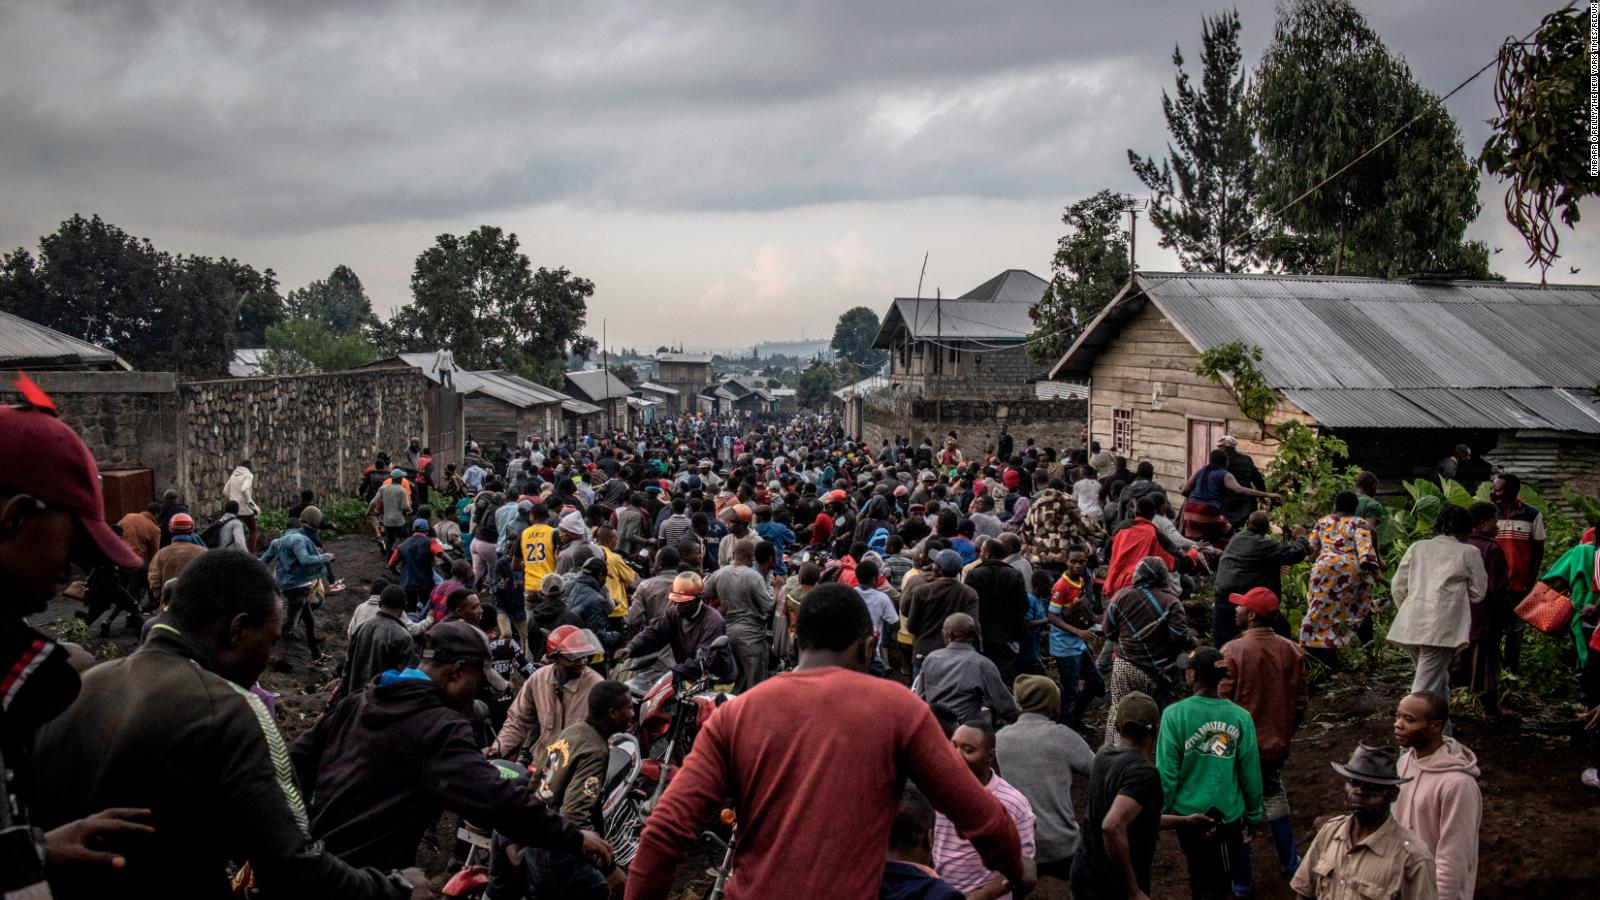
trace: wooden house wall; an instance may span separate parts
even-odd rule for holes
[[[1230,392],[1193,371],[1200,360],[1200,354],[1152,304],[1128,322],[1114,341],[1096,359],[1091,370],[1090,437],[1106,449],[1115,449],[1112,431],[1113,410],[1124,409],[1131,413],[1131,450],[1127,455],[1130,469],[1145,460],[1154,465],[1158,482],[1172,489],[1182,485],[1192,471],[1189,455],[1190,423],[1196,421],[1219,422],[1222,432],[1239,438],[1241,452],[1249,454],[1263,467],[1275,454],[1273,443],[1263,442],[1260,425],[1244,418]],[[1310,423],[1310,418],[1287,402],[1268,421],[1269,427],[1294,417]]]

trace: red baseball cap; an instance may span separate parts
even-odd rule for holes
[[[49,508],[72,514],[97,551],[109,562],[123,569],[137,569],[143,561],[105,521],[103,496],[98,468],[89,450],[72,428],[48,411],[32,407],[0,406],[0,458],[16,461],[16,465],[0,466],[0,488],[9,488],[26,494]]]
[[[1229,599],[1232,604],[1246,607],[1262,616],[1278,614],[1280,607],[1280,599],[1271,589],[1264,587],[1256,587],[1243,594],[1230,594]]]

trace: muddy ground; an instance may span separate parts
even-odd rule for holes
[[[1585,763],[1575,726],[1576,705],[1535,704],[1521,708],[1522,718],[1492,723],[1480,719],[1459,718],[1455,736],[1477,753],[1483,773],[1484,812],[1477,896],[1485,899],[1590,896],[1600,879],[1600,793],[1582,787],[1577,778]],[[1295,834],[1302,849],[1309,844],[1320,821],[1344,810],[1342,783],[1328,762],[1345,760],[1356,742],[1389,743],[1393,705],[1405,693],[1409,673],[1381,665],[1376,676],[1358,672],[1337,675],[1314,689],[1307,722],[1297,736],[1284,778],[1292,805]],[[386,572],[376,544],[362,537],[342,537],[327,541],[339,575],[347,580],[351,590],[330,596],[316,614],[324,660],[310,663],[302,634],[287,633],[261,683],[280,695],[277,712],[280,727],[289,740],[310,726],[322,711],[345,647],[345,626],[354,605],[366,598],[365,582]],[[1183,859],[1174,837],[1163,836],[1157,858],[1152,897],[1184,897],[1188,892]],[[1260,898],[1293,897],[1276,866],[1270,843],[1263,839],[1256,848],[1256,887]],[[444,824],[425,841],[418,861],[439,884],[448,876],[450,831]],[[684,895],[704,882],[710,851],[699,846],[679,874]],[[119,623],[110,641],[91,638],[87,645],[102,656],[133,651],[134,639]],[[38,620],[48,629],[84,607],[78,601],[60,599]],[[1046,879],[1034,896],[1051,900],[1069,896],[1064,884]],[[1085,783],[1073,786],[1078,811],[1085,809]],[[1102,711],[1098,705],[1089,718],[1099,720]]]

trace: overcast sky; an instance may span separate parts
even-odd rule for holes
[[[676,343],[703,349],[830,333],[840,311],[915,294],[924,252],[929,254],[924,293],[960,294],[1007,267],[1048,275],[1062,207],[1104,187],[1138,192],[1125,152],[1157,153],[1166,145],[1159,95],[1173,84],[1172,45],[1197,61],[1201,14],[1228,7],[1184,2],[977,2],[617,3],[93,0],[0,0],[0,247],[30,246],[73,212],[96,213],[169,251],[234,256],[277,271],[286,290],[349,264],[365,282],[381,315],[408,299],[412,261],[437,235],[494,223],[518,234],[535,265],[564,266],[596,282],[589,330],[598,337],[605,318],[612,347]],[[1422,85],[1442,94],[1491,58],[1505,36],[1534,27],[1539,6],[1492,0],[1360,2],[1391,50],[1405,55]],[[1489,241],[1497,272],[1525,279],[1525,247],[1504,222],[1501,185],[1483,182],[1483,212],[1468,234]],[[1449,102],[1471,155],[1482,145],[1492,105],[1492,70]],[[1563,232],[1565,256],[1551,280],[1600,281],[1600,227]],[[1271,2],[1240,2],[1245,57],[1252,69],[1272,28]],[[1149,228],[1140,230],[1140,268],[1175,268]]]

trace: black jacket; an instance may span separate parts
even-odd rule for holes
[[[1216,596],[1224,598],[1233,593],[1244,593],[1253,588],[1264,586],[1281,595],[1281,567],[1304,561],[1309,552],[1309,544],[1304,538],[1285,542],[1274,537],[1245,530],[1233,535],[1218,563],[1215,582]]]
[[[148,897],[231,898],[225,867],[228,861],[249,861],[265,897],[405,898],[410,895],[376,869],[356,869],[315,844],[308,833],[306,814],[286,749],[269,712],[258,697],[207,670],[196,648],[170,626],[157,625],[144,645],[132,655],[95,666],[84,674],[82,692],[75,704],[41,731],[38,746],[38,824],[48,829],[110,807],[151,808],[154,835],[107,843],[127,856],[127,867],[80,866],[52,872],[51,885],[56,898]]]
[[[966,584],[976,592],[979,602],[979,621],[984,649],[1021,641],[1026,633],[1027,590],[1020,571],[1002,560],[991,558],[980,563],[967,573]]]
[[[518,844],[579,854],[582,840],[578,830],[538,802],[528,784],[503,780],[496,767],[484,757],[465,716],[446,705],[439,689],[427,678],[400,678],[385,684],[383,679],[335,707],[290,747],[289,754],[300,780],[312,797],[311,831],[331,852],[352,863],[400,869],[414,865],[418,843],[444,808],[459,814],[469,821],[499,831]]]

